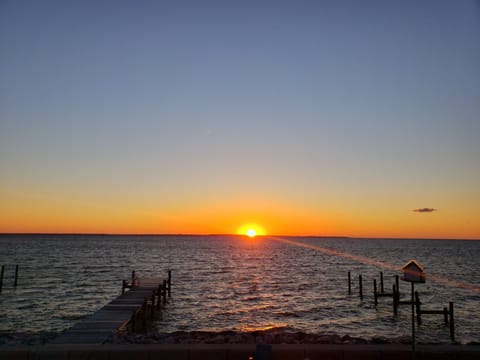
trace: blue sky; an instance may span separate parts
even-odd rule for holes
[[[57,198],[59,213],[69,213],[73,207],[87,206],[79,199],[88,199],[88,204],[106,204],[104,211],[122,206],[148,209],[149,213],[194,216],[203,208],[247,197],[262,217],[262,203],[278,203],[314,217],[333,211],[337,224],[352,222],[351,213],[371,213],[368,223],[383,219],[384,213],[408,212],[415,207],[435,207],[451,211],[459,234],[464,234],[464,223],[480,220],[474,213],[480,200],[480,35],[480,6],[478,1],[33,1],[1,1],[0,8],[0,164],[4,211],[13,203],[37,204],[38,209]],[[470,227],[465,236],[480,236],[479,227]],[[425,230],[411,229],[411,233],[427,233],[433,228],[423,224]],[[20,224],[21,213],[11,216],[11,224]],[[159,220],[159,232],[172,229]],[[78,215],[72,215],[79,223],[89,221]],[[340,225],[328,230],[342,233]],[[447,237],[456,231],[449,228]]]

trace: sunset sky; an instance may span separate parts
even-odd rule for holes
[[[391,1],[245,1],[11,1],[0,1],[0,232],[173,233],[235,233],[246,224],[257,224],[268,234],[385,237],[480,238],[480,0]]]

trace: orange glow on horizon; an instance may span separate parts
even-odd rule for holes
[[[445,209],[431,214],[421,214],[412,212],[408,204],[397,203],[393,211],[382,211],[377,207],[362,203],[360,208],[355,204],[341,207],[330,204],[298,204],[294,200],[288,201],[278,198],[266,197],[261,194],[242,194],[235,197],[206,199],[198,198],[191,204],[180,198],[163,202],[137,198],[122,200],[118,197],[99,198],[95,194],[87,196],[73,195],[66,196],[63,191],[40,194],[26,191],[20,192],[10,191],[6,188],[0,188],[0,233],[94,233],[117,234],[228,234],[247,235],[247,230],[254,230],[257,236],[267,235],[304,236],[344,236],[356,238],[389,238],[480,239],[480,227],[478,222],[469,221],[465,214],[471,216],[475,209],[464,206],[465,211]]]

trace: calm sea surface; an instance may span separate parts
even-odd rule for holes
[[[122,279],[128,279],[132,270],[136,270],[139,276],[165,276],[168,268],[173,272],[172,297],[157,326],[159,332],[204,330],[209,331],[237,330],[242,331],[273,328],[314,333],[346,335],[368,338],[377,337],[398,337],[410,334],[410,305],[402,306],[397,316],[393,315],[391,298],[382,298],[375,309],[373,302],[372,282],[383,270],[386,289],[391,289],[395,276],[408,260],[414,258],[425,267],[428,282],[416,286],[425,309],[442,309],[451,301],[455,302],[457,340],[463,342],[480,341],[480,241],[411,240],[316,238],[289,238],[290,244],[274,238],[247,238],[231,236],[143,236],[0,235],[0,264],[6,264],[3,290],[0,294],[0,332],[33,332],[62,331],[106,304],[120,293]],[[416,337],[422,342],[449,342],[449,332],[440,315],[425,315]],[[365,299],[358,299],[357,274],[363,274]],[[19,287],[13,288],[15,264],[20,264]],[[410,284],[400,280],[403,297],[410,297]],[[352,272],[352,295],[348,295],[347,271]],[[313,245],[309,247],[299,246],[294,242]]]

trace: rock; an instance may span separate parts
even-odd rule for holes
[[[399,337],[394,340],[394,343],[407,344],[411,344],[411,337],[406,335],[404,336]]]
[[[352,337],[351,337],[348,335],[344,335],[341,339],[342,343],[346,343],[348,344],[352,342]]]
[[[225,343],[225,339],[223,335],[219,335],[215,336],[211,336],[209,339],[205,340],[205,343],[210,344],[221,344]]]
[[[330,336],[330,344],[338,344],[342,343],[341,337],[338,335],[335,334]]]
[[[329,344],[330,342],[330,336],[328,335],[321,335],[317,338],[317,342],[321,344]]]
[[[306,334],[303,332],[296,332],[295,334],[294,332],[295,339],[299,341],[303,341],[303,338],[304,340]]]
[[[370,341],[371,344],[389,344],[390,342],[390,341],[384,338],[372,338]]]
[[[368,344],[368,341],[366,339],[360,338],[353,338],[353,344]]]

